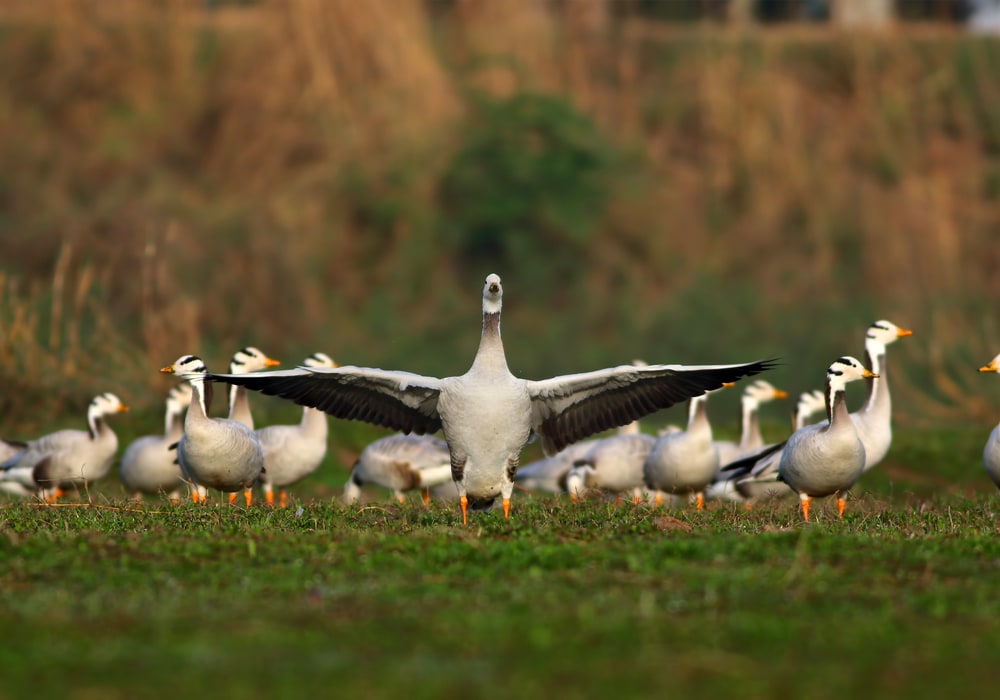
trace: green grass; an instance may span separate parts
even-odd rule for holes
[[[791,501],[753,508],[718,503],[705,512],[653,510],[592,500],[575,507],[559,499],[519,495],[509,522],[497,513],[477,514],[463,527],[455,507],[375,502],[349,508],[307,495],[287,510],[124,502],[111,495],[113,486],[92,495],[95,508],[82,503],[59,507],[7,502],[0,518],[0,698],[33,697],[297,697],[315,691],[341,696],[484,697],[648,697],[655,693],[695,698],[796,696],[809,698],[982,696],[991,689],[1000,642],[1000,546],[999,499],[983,475],[959,463],[951,477],[934,455],[973,449],[972,431],[900,436],[880,477],[856,490],[843,522],[823,503],[810,524],[802,524]],[[308,491],[323,492],[323,480],[342,483],[338,474],[314,481]],[[943,489],[938,480],[966,476],[969,481]],[[911,483],[894,480],[893,474],[923,474]]]

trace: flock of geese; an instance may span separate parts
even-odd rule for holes
[[[749,384],[741,397],[742,430],[739,442],[715,441],[706,406],[712,394],[774,366],[772,359],[725,365],[647,365],[639,363],[534,381],[517,378],[508,369],[500,334],[501,278],[491,273],[484,284],[481,342],[469,370],[461,376],[439,378],[398,371],[338,365],[327,355],[317,352],[296,369],[265,371],[279,363],[252,346],[235,353],[227,374],[211,374],[199,357],[185,354],[161,370],[183,381],[167,394],[164,434],[141,437],[126,448],[118,472],[126,492],[134,497],[157,493],[178,501],[185,489],[195,503],[206,500],[209,488],[226,493],[231,504],[241,491],[248,507],[258,486],[268,505],[286,506],[288,487],[317,470],[327,450],[327,416],[364,421],[399,431],[364,448],[344,488],[343,502],[357,502],[366,484],[379,484],[401,501],[410,490],[459,502],[464,524],[470,511],[487,510],[499,503],[508,518],[514,488],[567,494],[573,501],[592,490],[654,504],[687,497],[699,509],[708,498],[753,503],[764,498],[797,494],[806,521],[812,499],[832,496],[842,517],[848,492],[861,476],[884,458],[891,443],[891,406],[886,363],[887,346],[911,333],[887,321],[874,322],[864,337],[868,366],[851,356],[838,357],[826,370],[824,391],[805,392],[799,399],[793,433],[779,444],[764,444],[757,415],[761,405],[788,395],[762,379]],[[102,478],[112,469],[119,442],[106,419],[128,408],[112,393],[97,395],[87,410],[87,430],[63,430],[23,443],[0,441],[0,489],[16,495],[50,500]],[[254,428],[247,389],[288,399],[304,407],[300,423]],[[688,404],[687,426],[666,428],[656,436],[639,432],[636,420],[685,400]],[[1000,425],[990,434],[983,457],[987,473],[1000,487]],[[229,384],[229,414],[225,418],[208,415],[214,384]],[[847,383],[864,379],[868,396],[859,411],[849,412],[844,399]],[[527,443],[538,440],[546,457],[519,468],[519,456]],[[1000,372],[1000,354],[979,371]],[[809,424],[810,416],[825,410],[826,420]],[[602,438],[590,437],[617,427],[617,434]]]

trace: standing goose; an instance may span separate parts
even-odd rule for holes
[[[761,498],[788,495],[792,493],[787,485],[774,480],[780,458],[780,450],[784,446],[783,442],[762,447],[747,456],[723,465],[715,480],[710,486],[706,494],[707,498],[715,500],[727,500],[746,503],[749,508],[750,502]],[[800,395],[793,421],[793,431],[803,427],[811,416],[820,411],[825,411],[825,397],[822,391],[814,390]],[[765,476],[758,478],[762,471]]]
[[[829,366],[826,376],[826,401],[828,422],[804,426],[792,434],[782,449],[777,478],[799,494],[804,520],[809,521],[809,508],[812,498],[836,495],[838,515],[842,517],[846,501],[846,494],[863,473],[866,461],[865,447],[860,438],[854,422],[850,419],[845,401],[846,384],[853,381],[877,376],[852,357],[841,357]]]
[[[983,462],[986,473],[995,484],[1000,488],[1000,423],[992,431],[985,445],[983,453]],[[1000,355],[997,355],[986,365],[979,369],[980,372],[996,372],[1000,373]]]
[[[51,501],[57,500],[66,489],[88,484],[105,476],[110,469],[118,444],[117,436],[104,419],[108,416],[129,410],[118,397],[111,393],[97,395],[90,403],[87,412],[88,430],[61,430],[28,442],[23,450],[10,457],[0,465],[3,474],[0,478],[5,481],[15,481],[33,491],[41,490],[43,497]]]
[[[177,446],[177,453],[182,472],[196,484],[217,489],[230,494],[250,488],[260,476],[263,468],[263,455],[261,447],[251,428],[240,422],[226,418],[210,418],[207,413],[207,406],[210,402],[211,385],[205,383],[206,371],[204,363],[194,355],[184,355],[160,372],[176,374],[189,382],[193,391],[192,401],[184,420],[184,432]]]
[[[286,487],[301,480],[318,469],[327,452],[328,418],[322,411],[307,406],[303,408],[302,420],[297,425],[274,425],[257,430],[256,434],[264,453],[264,473],[261,478],[261,483],[267,505],[273,506],[275,485],[279,488],[279,506],[285,508],[287,501]],[[304,366],[313,368],[320,367],[336,368],[337,364],[328,354],[318,352],[305,359]],[[246,388],[233,386],[245,392]]]
[[[850,415],[859,436],[865,447],[866,458],[865,471],[869,470],[882,461],[890,447],[892,438],[891,417],[891,402],[887,373],[887,346],[900,338],[912,335],[912,331],[900,328],[887,320],[881,320],[872,324],[866,333],[865,352],[873,376],[867,382],[866,400],[862,408]]]
[[[787,392],[776,388],[765,380],[757,380],[745,388],[741,401],[741,435],[739,443],[728,441],[716,441],[720,464],[725,465],[735,460],[748,455],[764,447],[764,442],[760,426],[758,414],[760,405],[774,400],[787,398]]]
[[[430,500],[429,489],[451,480],[451,465],[448,447],[444,441],[429,435],[395,434],[376,440],[365,448],[354,465],[349,479],[344,488],[343,501],[351,505],[360,499],[363,484],[373,483],[389,489],[400,503],[405,501],[404,491],[421,489],[425,505]]]
[[[464,522],[467,509],[488,510],[500,496],[506,518],[508,514],[519,454],[533,432],[541,438],[544,452],[549,456],[584,437],[628,422],[731,381],[771,368],[770,360],[738,365],[693,366],[663,365],[636,367],[628,365],[537,381],[518,379],[508,370],[500,333],[502,290],[500,276],[488,275],[483,290],[482,332],[479,348],[470,368],[464,375],[444,378],[423,376],[408,372],[355,367],[308,368],[244,375],[207,375],[211,379],[232,383],[322,409],[335,417],[362,420],[405,432],[432,433],[441,428],[447,443]]]
[[[230,362],[230,373],[239,374],[253,372],[280,365],[279,361],[271,358],[256,347],[248,346],[236,352]],[[229,411],[228,418],[241,423],[254,430],[254,423],[249,404],[248,391],[243,387],[234,385],[229,388]],[[243,491],[245,502],[248,507],[252,504],[253,495],[252,488],[248,488]],[[236,493],[231,492],[228,497],[230,504],[235,503]]]
[[[662,492],[678,495],[687,494],[692,495],[699,510],[703,507],[705,491],[719,470],[719,454],[712,437],[712,430],[706,411],[707,393],[689,400],[689,417],[686,431],[666,433],[658,438],[643,466],[643,475],[646,487],[655,494],[655,501],[658,505],[662,500]]]
[[[139,499],[144,495],[166,494],[170,500],[178,500],[184,479],[176,460],[176,453],[169,448],[178,441],[183,433],[183,414],[191,402],[192,392],[190,385],[182,384],[169,390],[166,401],[164,434],[139,437],[130,444],[123,455],[119,469],[119,476],[125,489],[133,498]]]

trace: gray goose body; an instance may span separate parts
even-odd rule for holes
[[[846,384],[859,379],[870,377],[874,374],[853,357],[842,357],[831,364],[827,371],[827,401],[828,421],[820,424],[807,425],[795,431],[784,445],[778,468],[778,478],[799,494],[805,520],[809,519],[809,504],[812,498],[837,495],[838,513],[842,515],[847,492],[862,475],[865,465],[865,448],[848,413],[844,397]]]
[[[688,424],[684,431],[666,433],[658,438],[643,466],[643,473],[646,487],[655,493],[660,492],[678,495],[691,495],[695,498],[697,507],[701,509],[704,499],[704,492],[719,470],[719,454],[712,437],[712,430],[706,412],[707,394],[690,399]],[[656,494],[657,504],[662,498],[662,494]]]
[[[322,463],[327,451],[328,421],[326,414],[316,408],[304,407],[300,423],[293,425],[275,425],[255,430],[264,454],[264,472],[260,481],[268,505],[274,504],[274,487],[279,488],[279,503],[284,507],[286,500],[286,488],[316,471]],[[304,367],[337,367],[336,363],[326,353],[316,353],[305,360]],[[246,388],[238,387],[245,392]]]
[[[643,489],[644,483],[643,465],[657,441],[654,436],[639,433],[616,435],[596,441],[584,455],[575,461],[566,478],[566,489],[572,498],[580,497],[585,489],[596,489],[616,494],[629,493],[637,502]]]
[[[1000,487],[1000,423],[991,432],[983,450],[983,463],[986,474],[999,489]],[[997,355],[990,363],[980,368],[979,372],[996,372],[1000,373],[1000,355]]]
[[[517,378],[508,369],[500,334],[502,288],[498,275],[489,275],[483,289],[483,321],[480,345],[470,369],[462,376],[440,378],[406,372],[347,366],[331,369],[308,368],[242,375],[209,375],[210,379],[232,383],[315,407],[340,418],[357,419],[405,432],[430,433],[441,429],[450,451],[450,459],[462,510],[489,510],[500,497],[507,516],[519,455],[532,432],[539,436],[547,456],[585,437],[631,421],[723,384],[770,368],[769,360],[739,365],[690,366],[670,365],[624,366],[536,381]]]
[[[346,503],[354,503],[359,500],[364,484],[376,484],[392,491],[396,500],[403,501],[405,491],[423,489],[425,503],[429,498],[427,490],[452,480],[450,456],[447,444],[442,440],[429,435],[395,434],[376,440],[365,448],[354,465],[349,480],[345,485],[343,498]]]
[[[263,453],[252,429],[240,422],[226,418],[211,418],[206,411],[208,400],[204,378],[206,373],[204,363],[196,356],[186,355],[160,371],[176,374],[190,382],[193,392],[192,401],[184,420],[184,432],[177,446],[178,459],[183,472],[198,484],[228,493],[232,493],[250,488],[260,476],[263,468]]]
[[[94,398],[89,405],[87,414],[88,430],[61,430],[28,442],[24,449],[6,460],[0,467],[3,481],[16,481],[29,490],[40,491],[47,498],[58,498],[63,489],[72,488],[103,478],[110,470],[118,444],[117,436],[105,420],[107,416],[129,409],[112,393],[105,393]]]
[[[177,461],[176,452],[171,448],[183,435],[183,413],[190,403],[192,394],[190,386],[184,384],[171,389],[166,400],[164,434],[142,436],[133,441],[126,449],[122,457],[119,469],[119,477],[127,493],[138,499],[142,495],[166,494],[171,499],[177,498],[184,484],[184,479]]]
[[[567,446],[551,457],[545,457],[519,467],[516,476],[516,481],[520,486],[529,491],[541,491],[551,493],[563,493],[567,491],[567,476],[577,460],[582,459],[597,443],[593,440],[585,440]]]

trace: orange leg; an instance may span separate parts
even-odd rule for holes
[[[288,500],[287,493],[284,489],[279,492],[279,508],[283,508],[287,507]]]
[[[803,494],[800,498],[800,504],[804,519],[807,522],[809,522],[809,510],[811,498]]]
[[[577,504],[579,500],[579,499],[578,495],[574,492],[569,494],[569,499],[572,504]]]
[[[273,491],[268,489],[264,491],[265,502],[268,507],[274,507],[274,495]]]
[[[467,524],[467,511],[468,499],[464,495],[460,497],[460,506],[461,508],[463,525]]]
[[[253,494],[252,489],[244,489],[244,496],[247,507],[250,507],[253,499]]]
[[[429,489],[423,488],[421,491],[421,498],[424,506],[428,506],[431,499]]]
[[[663,501],[663,498],[661,493],[657,492],[654,496],[654,506],[658,507],[662,505]]]
[[[504,513],[504,518],[509,520],[510,502],[510,498],[504,498],[502,502],[503,509]]]
[[[699,493],[696,496],[696,509],[699,510],[703,509],[704,504],[705,500],[704,495],[705,494]]]
[[[846,498],[842,497],[838,497],[836,502],[837,504],[838,516],[841,520],[843,518],[843,514],[846,506]]]
[[[228,494],[228,501],[229,505],[234,505],[235,503],[236,498],[236,494],[237,493],[233,492]]]
[[[744,502],[743,504],[743,508],[748,511],[752,510],[753,506],[752,503],[748,502]]]

